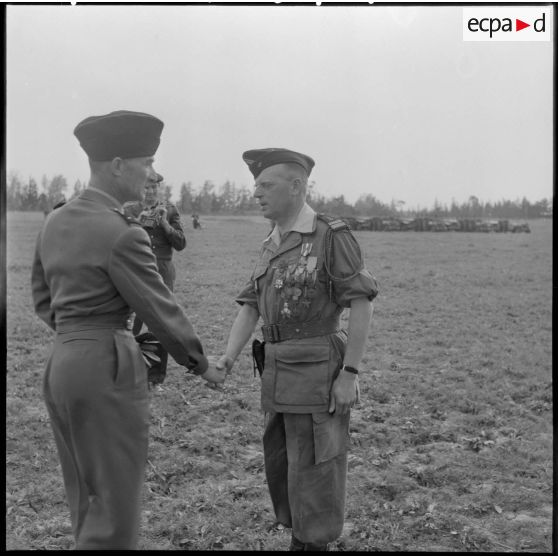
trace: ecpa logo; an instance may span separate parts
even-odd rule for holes
[[[551,36],[552,13],[553,7],[523,7],[517,8],[509,7],[469,8],[463,8],[463,40],[468,41],[549,41]]]

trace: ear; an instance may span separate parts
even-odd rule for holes
[[[110,163],[110,168],[113,175],[119,176],[123,174],[124,161],[122,158],[119,157],[113,158]]]
[[[291,185],[291,192],[295,195],[299,195],[301,191],[302,185],[302,181],[301,179],[297,177],[292,180]]]

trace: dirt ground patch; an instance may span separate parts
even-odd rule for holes
[[[332,550],[351,552],[550,553],[552,549],[552,376],[551,372],[552,300],[552,222],[531,222],[532,234],[357,232],[367,264],[381,285],[361,375],[361,403],[353,415],[345,531]],[[247,348],[223,390],[212,390],[172,362],[162,391],[151,391],[150,452],[146,475],[141,549],[149,550],[279,551],[287,548],[290,532],[269,530],[274,520],[265,482],[261,446],[262,418],[259,408],[259,387]],[[68,550],[72,539],[55,446],[41,395],[42,374],[53,336],[33,313],[29,280],[34,240],[44,218],[38,213],[9,213],[8,218],[8,320],[6,462],[7,475],[6,528],[7,550]],[[234,297],[250,274],[260,241],[270,228],[264,219],[202,217],[203,230],[195,232],[184,218],[189,246],[175,257],[177,272],[176,293],[210,354],[221,354],[236,311]]]

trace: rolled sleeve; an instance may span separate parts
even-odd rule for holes
[[[250,279],[245,286],[236,298],[235,301],[240,305],[248,304],[250,306],[258,310],[257,295],[254,286],[254,281]]]
[[[340,231],[333,234],[331,253],[332,257],[329,263],[330,278],[332,282],[335,301],[342,307],[350,307],[352,299],[365,297],[371,301],[378,295],[378,288],[377,281],[364,266],[360,249],[358,243],[350,231]]]

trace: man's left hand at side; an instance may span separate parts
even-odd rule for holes
[[[332,388],[330,395],[330,400],[329,413],[334,413],[343,415],[349,412],[354,405],[359,402],[360,395],[358,379],[358,375],[344,370],[341,370],[338,376],[334,382]]]

